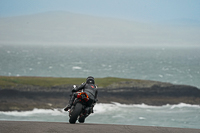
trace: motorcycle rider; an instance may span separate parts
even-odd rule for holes
[[[73,102],[75,99],[75,93],[81,90],[83,90],[83,92],[86,92],[89,97],[88,105],[86,106],[91,107],[91,112],[89,113],[93,113],[93,109],[94,105],[98,100],[97,99],[98,92],[97,87],[95,84],[94,77],[90,76],[88,78],[87,76],[86,83],[82,83],[79,87],[75,88],[72,89],[72,95],[69,96],[71,96],[69,102],[69,104],[63,109],[66,111],[68,111],[71,107],[73,103]]]

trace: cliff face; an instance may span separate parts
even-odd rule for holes
[[[46,87],[33,86],[27,85],[24,86],[20,85],[20,86],[8,88],[0,89],[0,110],[2,111],[19,110],[17,111],[26,110],[31,110],[35,108],[51,109],[52,108],[64,108],[68,103],[68,99],[71,91],[71,87],[67,86],[56,86],[46,88]]]
[[[116,101],[121,103],[132,104],[139,104],[144,103],[150,105],[155,105],[157,106],[169,104],[177,104],[183,102],[181,103],[196,104],[200,104],[200,91],[198,88],[190,86],[180,85],[174,85],[162,87],[155,85],[149,88],[123,88],[111,89],[113,90],[106,89],[102,89],[102,91],[101,93],[104,98],[100,99],[103,101],[101,102],[112,101]]]
[[[99,93],[98,98],[100,103],[105,103],[116,102],[128,104],[139,104],[144,103],[144,104],[160,106],[160,105],[171,104],[185,103],[192,104],[200,104],[200,90],[196,87],[184,85],[174,85],[169,83],[165,83],[153,81],[149,81],[145,84],[136,83],[130,81],[124,82],[114,83],[108,86],[103,88],[99,88]],[[47,109],[56,108],[64,108],[68,104],[69,96],[70,95],[72,86],[66,85],[55,86],[49,87],[45,87],[26,85],[17,86],[8,88],[0,88],[0,111],[21,110],[31,110],[35,108],[43,108]]]

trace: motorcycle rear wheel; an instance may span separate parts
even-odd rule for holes
[[[74,124],[76,123],[76,121],[82,110],[82,104],[81,103],[77,103],[74,108],[73,112],[71,112],[71,117],[70,115],[69,123]]]
[[[85,118],[87,117],[83,116],[78,119],[79,123],[84,123],[85,122]]]

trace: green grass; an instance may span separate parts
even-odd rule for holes
[[[116,83],[124,81],[131,81],[134,79],[129,79],[119,78],[111,77],[108,77],[104,78],[96,78],[95,80],[96,84],[100,87],[105,87],[114,83]]]
[[[13,87],[17,85],[31,85],[36,86],[49,87],[54,86],[67,85],[71,85],[76,84],[74,85],[79,85],[87,80],[85,79],[87,78],[64,78],[46,77],[14,77],[0,76],[0,87],[2,88],[9,87]],[[119,78],[107,77],[105,78],[95,78],[95,80],[96,84],[100,87],[105,87],[114,83],[124,81],[129,81],[134,79],[127,79]]]

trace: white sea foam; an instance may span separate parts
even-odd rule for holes
[[[139,108],[145,108],[143,109],[147,108],[145,109],[158,108],[165,108],[170,106],[172,105],[166,104],[168,105],[158,106],[153,106],[142,103],[143,104],[122,104],[115,102],[113,102],[111,103],[119,107],[134,108],[132,107]]]
[[[53,110],[49,109],[38,109],[36,108],[31,111],[7,111],[9,112],[0,111],[0,115],[4,114],[2,115],[16,116],[20,116],[24,117],[29,116],[40,114],[49,114],[54,116],[59,115],[65,115],[63,110],[57,109],[51,109]]]
[[[140,120],[145,120],[147,118],[142,117],[139,117]]]
[[[148,109],[167,109],[182,108],[186,107],[189,108],[200,108],[200,105],[194,105],[182,103],[174,105],[169,105],[169,104],[161,106],[153,106],[147,105],[143,103],[144,104],[122,104],[115,102],[113,102],[109,104],[104,104],[100,103],[95,105],[94,109],[96,112],[94,113],[103,113],[109,111],[117,111],[128,108],[133,109],[147,109],[147,111],[149,111]]]
[[[141,108],[145,109],[160,108],[167,107],[172,109],[176,107],[196,107],[200,108],[200,106],[198,105],[181,104],[175,105],[156,106],[151,106],[144,104],[129,104],[131,105],[126,104],[122,104],[115,102],[114,102],[107,104],[99,103],[95,105],[94,109],[95,113],[102,113],[114,111],[118,111],[126,109],[134,109]],[[38,109],[36,108],[31,111],[11,111],[3,112],[5,111],[0,111],[0,114],[14,116],[28,116],[40,114],[48,114],[56,116],[57,115],[66,115],[63,109]]]
[[[200,109],[200,105],[194,105],[182,103],[174,105],[169,105],[169,104],[161,106],[151,106],[144,104],[129,104],[131,105],[126,104],[122,104],[115,102],[111,102],[113,103],[107,104],[99,103],[95,105],[94,109],[95,113],[102,113],[114,111],[120,111],[126,109],[146,109],[148,112],[148,109],[167,109],[184,108],[196,108]],[[0,111],[0,114],[14,116],[28,116],[40,114],[49,114],[54,116],[59,115],[66,115],[63,109],[38,109],[36,108],[31,111],[10,111],[4,112],[6,111]]]
[[[81,67],[77,66],[73,66],[72,69],[74,70],[78,70],[83,69]]]
[[[49,69],[52,69],[54,67],[50,66],[49,65]]]
[[[191,108],[200,108],[200,105],[194,105],[183,103],[179,103],[181,104],[173,105],[172,104],[171,109],[178,108],[186,108],[184,107]]]

